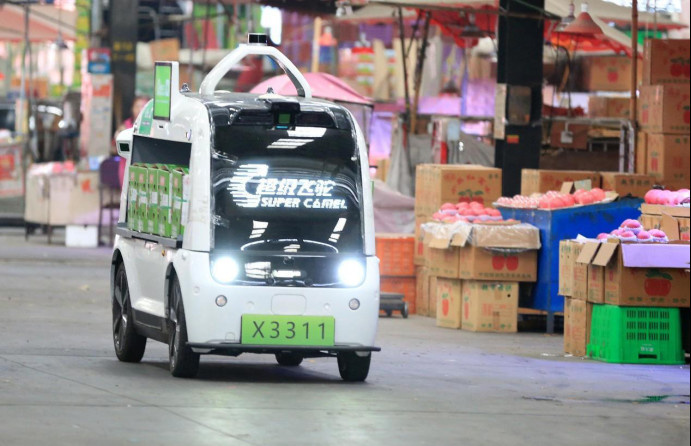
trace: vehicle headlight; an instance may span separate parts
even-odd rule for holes
[[[341,283],[347,286],[352,287],[359,285],[365,280],[365,269],[361,262],[353,259],[349,259],[343,261],[338,268],[338,277]]]
[[[239,273],[239,265],[235,260],[229,257],[220,257],[212,262],[211,271],[213,278],[220,283],[229,283],[236,279]]]

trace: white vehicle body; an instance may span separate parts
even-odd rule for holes
[[[295,81],[304,97],[297,101],[303,109],[321,107],[328,111],[341,107],[327,102],[311,99],[309,87],[295,67],[273,47],[246,45],[227,56],[209,75],[202,85],[200,94],[179,91],[174,87],[179,85],[177,62],[172,63],[170,120],[155,119],[143,126],[143,112],[136,121],[133,129],[123,132],[117,138],[118,147],[128,160],[126,178],[131,164],[137,160],[137,142],[149,138],[165,143],[179,143],[189,148],[189,211],[184,235],[176,241],[126,230],[128,198],[128,184],[123,185],[119,223],[114,247],[112,275],[114,284],[116,267],[121,262],[125,267],[134,321],[138,334],[165,342],[171,334],[166,331],[167,321],[171,318],[170,293],[173,276],[179,283],[186,317],[187,343],[195,353],[215,353],[235,355],[245,352],[274,353],[282,350],[302,352],[304,356],[334,355],[341,351],[352,351],[362,355],[378,350],[375,346],[379,309],[379,262],[375,255],[372,197],[365,140],[356,120],[344,109],[351,127],[359,165],[359,188],[362,245],[357,257],[362,259],[365,274],[362,282],[355,286],[276,286],[236,283],[220,283],[212,274],[213,253],[219,250],[214,236],[215,214],[212,158],[216,157],[212,141],[219,127],[214,122],[213,110],[238,109],[254,101],[272,108],[274,103],[288,100],[271,94],[264,97],[214,92],[215,85],[225,72],[240,59],[249,54],[267,55],[279,61]],[[263,315],[329,316],[335,320],[333,346],[304,346],[248,345],[242,343],[242,317],[248,314]],[[301,255],[276,253],[288,263]],[[218,304],[218,296],[224,296],[227,302],[222,307]],[[297,126],[292,129],[299,134],[301,127]],[[354,309],[353,299],[360,304]]]

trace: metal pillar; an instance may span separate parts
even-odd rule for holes
[[[507,107],[503,110],[506,121],[504,129],[505,139],[497,139],[495,145],[495,166],[503,170],[503,195],[511,196],[520,192],[521,172],[523,168],[538,168],[542,136],[542,125],[541,120],[542,98],[544,23],[540,11],[544,10],[544,0],[500,0],[500,7],[509,13],[498,15],[498,46],[497,83],[507,85]],[[509,121],[509,104],[521,101],[514,93],[522,89],[517,87],[530,88],[529,109],[529,119],[524,123],[516,124]]]
[[[109,40],[111,51],[111,68],[113,76],[113,108],[114,126],[116,127],[124,120],[130,116],[135,94],[136,68],[136,46],[138,38],[138,12],[139,0],[119,0],[110,2]]]

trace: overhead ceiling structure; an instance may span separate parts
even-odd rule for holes
[[[46,41],[56,41],[60,32],[63,40],[76,40],[75,28],[77,15],[76,11],[62,10],[58,15],[58,8],[53,5],[31,5],[29,19],[29,40],[33,42]],[[3,3],[0,7],[0,41],[23,41],[25,33],[24,26],[24,7],[7,3]]]
[[[383,7],[394,8],[402,7],[408,10],[426,11],[431,14],[431,23],[438,25],[444,33],[452,37],[460,47],[474,46],[476,33],[470,35],[467,31],[475,28],[487,36],[494,36],[496,31],[497,15],[511,13],[500,10],[498,0],[370,0],[370,4],[356,13],[368,20],[374,20],[375,10],[366,11],[377,6],[376,14],[385,15]],[[546,39],[555,44],[584,52],[601,52],[612,51],[631,55],[631,41],[629,36],[610,25],[615,24],[622,27],[630,26],[631,10],[602,0],[589,0],[589,11],[594,21],[603,31],[603,35],[583,37],[566,36],[553,32],[560,19],[568,15],[570,2],[566,0],[545,0],[545,11],[536,10],[535,15],[542,14],[550,24],[545,27]],[[639,27],[654,26],[661,30],[682,29],[684,25],[674,22],[668,14],[655,15],[645,12],[639,12]],[[580,4],[576,2],[576,13],[580,12]]]

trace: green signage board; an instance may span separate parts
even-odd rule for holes
[[[145,107],[143,111],[139,126],[139,131],[138,129],[139,134],[144,135],[150,135],[152,127],[153,117],[153,102],[150,101]]]
[[[154,76],[154,103],[153,118],[159,120],[170,120],[171,100],[172,63],[156,62]]]

